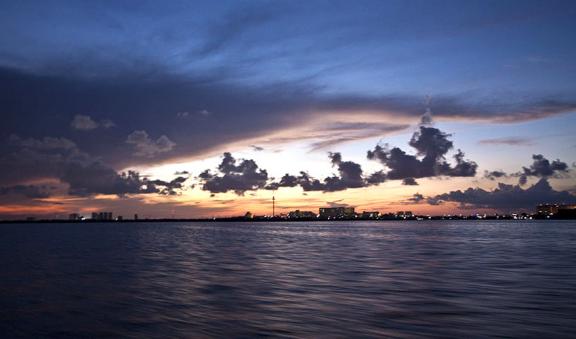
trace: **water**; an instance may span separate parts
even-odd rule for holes
[[[219,337],[250,338],[262,336],[285,337],[535,337],[568,337],[576,335],[576,223],[567,221],[443,222],[265,223],[145,223],[123,224],[26,224],[0,225],[0,337],[134,337]]]

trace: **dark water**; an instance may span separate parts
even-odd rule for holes
[[[293,223],[238,223],[38,224],[0,225],[0,337],[169,337],[324,337],[576,337],[576,222],[415,222]]]

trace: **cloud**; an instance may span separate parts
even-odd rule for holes
[[[469,188],[463,191],[461,190],[453,191],[428,198],[428,203],[432,205],[437,205],[446,202],[454,202],[459,203],[461,207],[488,208],[492,208],[500,210],[527,209],[533,210],[539,203],[576,203],[576,196],[566,191],[555,191],[550,185],[546,178],[542,178],[535,184],[527,189],[523,189],[518,185],[510,185],[499,183],[497,188],[492,191],[488,191],[480,188]]]
[[[410,203],[415,203],[417,204],[422,202],[426,200],[424,196],[423,195],[419,193],[416,193],[410,198],[406,200]]]
[[[223,154],[222,161],[218,167],[217,173],[213,174],[209,169],[204,171],[198,176],[202,184],[202,189],[214,193],[223,193],[232,191],[239,195],[243,195],[247,191],[260,189],[265,187],[268,179],[268,175],[266,170],[259,169],[254,160],[242,160],[238,161],[228,152]]]
[[[558,159],[551,162],[542,155],[540,154],[536,154],[532,156],[533,162],[529,167],[523,167],[522,171],[516,174],[519,178],[519,183],[522,185],[526,184],[528,177],[549,178],[547,177],[558,176],[566,173],[570,170],[567,163],[563,162]]]
[[[330,152],[328,156],[331,162],[332,166],[337,168],[339,174],[326,177],[321,181],[312,177],[305,171],[301,171],[300,175],[296,176],[285,174],[279,182],[273,182],[266,186],[266,189],[276,189],[280,187],[294,187],[298,185],[306,192],[311,191],[315,191],[332,192],[345,190],[351,188],[356,188],[365,187],[369,185],[363,176],[363,171],[360,165],[351,161],[343,161],[340,153],[336,152]]]
[[[402,182],[403,185],[414,186],[414,185],[418,185],[418,184],[414,178],[404,178]]]
[[[90,116],[82,115],[75,115],[71,123],[71,127],[78,130],[90,130],[95,129],[100,125],[94,121]]]
[[[446,154],[453,148],[453,143],[449,139],[450,135],[443,132],[436,128],[423,125],[421,125],[411,138],[409,145],[416,150],[416,155],[412,155],[407,153],[398,147],[390,148],[386,145],[376,145],[374,149],[367,152],[367,159],[378,161],[389,169],[386,175],[387,179],[392,180],[404,180],[406,184],[416,184],[414,179],[439,176],[466,177],[470,177],[475,176],[477,167],[475,162],[464,159],[464,153],[460,150],[454,155],[455,165],[449,164],[445,159]]]
[[[156,180],[149,181],[153,186],[151,187],[160,187],[158,193],[162,195],[179,195],[184,188],[184,184],[187,180],[187,177],[180,176],[170,181]]]
[[[98,162],[92,162],[87,164],[73,163],[69,164],[65,169],[60,179],[69,185],[69,195],[87,196],[95,194],[113,194],[121,196],[127,194],[158,193],[157,189],[152,185],[149,184],[147,179],[140,177],[139,173],[134,171],[123,172],[119,174],[114,170]]]
[[[12,134],[9,138],[10,151],[0,157],[0,166],[5,170],[0,173],[0,184],[7,184],[21,182],[31,178],[36,179],[56,178],[62,183],[67,185],[69,194],[73,195],[82,196],[97,194],[114,194],[118,195],[148,193],[156,193],[160,191],[145,178],[140,177],[139,173],[131,171],[124,173],[119,173],[96,158],[91,157],[88,153],[81,151],[75,143],[65,138],[46,137],[41,139],[23,138]],[[24,192],[24,187],[14,186],[21,192]],[[29,192],[34,193],[33,188],[27,188]],[[14,188],[5,192],[17,192]]]
[[[178,112],[176,113],[176,117],[183,120],[194,117],[194,115],[197,117],[205,118],[213,114],[209,111],[205,109],[201,109],[191,113],[192,112],[186,111]]]
[[[161,135],[170,130],[169,140],[179,145],[171,151],[158,153],[153,157],[156,161],[201,155],[221,148],[228,144],[268,137],[283,131],[290,131],[294,141],[307,137],[312,121],[331,130],[318,132],[318,148],[326,148],[338,143],[374,136],[387,127],[381,124],[394,119],[403,123],[390,126],[390,133],[401,129],[420,116],[424,108],[421,95],[377,95],[327,94],[312,83],[298,81],[261,84],[239,82],[233,75],[217,70],[199,76],[171,72],[162,65],[148,65],[137,72],[113,72],[102,70],[98,76],[89,77],[66,73],[66,66],[46,73],[41,70],[30,72],[0,67],[0,83],[11,91],[0,91],[4,123],[0,127],[0,137],[13,133],[39,139],[47,133],[73,139],[85,150],[115,168],[124,168],[150,162],[150,157],[136,155],[131,148],[117,146],[126,141],[126,135],[138,131],[146,131],[151,135]],[[457,96],[436,96],[432,106],[436,116],[445,120],[475,120],[498,121],[506,119],[510,122],[543,117],[575,110],[576,102],[559,98],[543,98],[533,101],[505,102],[501,105],[494,104],[494,100],[485,101],[466,95]],[[101,111],[113,116],[117,126],[103,137],[94,133],[74,134],[63,121],[72,121],[78,112]],[[175,115],[179,112],[203,112],[218,112],[218,119],[196,119],[193,124],[182,123],[182,119],[166,119],[167,114]],[[341,121],[354,116],[360,111],[371,123]],[[92,121],[104,125],[102,121],[89,117]],[[28,121],[35,121],[34,127]]]
[[[8,137],[9,144],[17,147],[22,148],[45,151],[52,150],[71,150],[76,148],[76,144],[72,141],[68,139],[64,138],[45,137],[41,139],[27,138],[22,138],[17,135],[13,134]]]
[[[205,41],[202,47],[193,51],[193,57],[202,57],[221,52],[232,44],[248,30],[270,21],[277,17],[282,11],[278,8],[270,8],[259,6],[250,5],[234,9],[225,15],[223,19],[215,25],[211,26]]]
[[[484,177],[491,180],[494,180],[505,177],[508,175],[503,171],[499,170],[496,170],[492,171],[485,171]]]
[[[126,139],[126,143],[134,145],[136,151],[133,155],[140,157],[144,157],[151,158],[159,154],[171,151],[177,144],[170,140],[167,136],[163,135],[157,139],[153,140],[149,137],[147,132],[142,130],[138,130],[131,133]]]
[[[406,124],[393,124],[385,122],[347,122],[337,121],[339,122],[329,123],[323,122],[313,126],[313,131],[308,132],[306,137],[318,140],[310,143],[310,151],[312,152],[331,148],[333,146],[347,142],[365,139],[373,137],[380,137],[407,129],[410,125]],[[296,140],[302,140],[302,137],[297,137]]]
[[[527,138],[513,137],[502,137],[504,138],[500,138],[484,139],[479,141],[479,144],[492,145],[497,145],[518,146],[528,146],[533,145],[533,141],[532,140]]]
[[[380,170],[369,175],[366,179],[366,183],[369,185],[377,185],[386,181],[387,177],[385,173],[381,170]]]
[[[44,185],[13,185],[15,186],[0,187],[0,195],[19,195],[27,198],[34,199],[46,198],[50,196],[50,191],[54,190],[52,187]]]
[[[91,130],[95,129],[99,127],[108,128],[114,127],[116,125],[111,120],[105,119],[100,122],[95,121],[90,116],[86,115],[75,115],[73,119],[69,125],[74,129],[79,130]]]
[[[188,118],[190,115],[190,113],[186,111],[184,112],[177,112],[176,114],[177,118],[184,119]]]
[[[299,177],[294,176],[289,174],[284,174],[278,182],[273,182],[269,184],[265,187],[265,189],[270,190],[275,190],[279,188],[280,187],[294,187],[298,185],[300,181]]]
[[[342,161],[342,155],[338,152],[328,154],[333,166],[337,167],[339,176],[330,177],[325,179],[326,191],[335,191],[344,190],[348,188],[356,188],[365,186],[362,169],[360,165],[351,161]]]
[[[266,189],[276,189],[280,187],[293,187],[297,185],[301,186],[304,191],[318,191],[331,192],[345,190],[349,188],[357,188],[377,185],[387,180],[402,180],[404,185],[418,185],[415,179],[419,178],[439,176],[464,177],[471,177],[476,175],[477,163],[464,159],[464,153],[459,149],[454,155],[455,165],[449,164],[445,159],[445,155],[453,148],[453,144],[449,139],[450,135],[430,126],[431,119],[428,113],[423,119],[418,131],[414,133],[409,144],[417,150],[417,155],[411,155],[396,147],[389,150],[386,145],[377,145],[374,149],[367,152],[367,158],[371,160],[377,160],[386,166],[389,170],[385,172],[381,170],[365,176],[360,164],[349,161],[343,161],[340,152],[329,152],[329,158],[333,166],[338,169],[338,175],[333,175],[320,180],[312,177],[305,171],[301,171],[299,176],[285,175],[280,182],[274,182],[268,185]]]

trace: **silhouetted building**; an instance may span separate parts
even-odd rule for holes
[[[105,221],[109,221],[113,220],[113,216],[112,212],[93,212],[92,215],[92,220]]]
[[[576,217],[576,204],[564,204],[566,205],[561,205],[559,209],[558,208],[558,212],[557,216],[561,218],[566,218],[575,219]]]
[[[134,220],[138,220],[138,214],[134,214]]]
[[[308,211],[304,211],[296,210],[288,213],[288,218],[293,219],[301,219],[305,218],[308,219],[312,218],[316,218],[316,214],[314,212]]]
[[[363,211],[360,217],[363,219],[378,219],[380,214],[378,211]]]
[[[69,218],[67,219],[76,221],[78,220],[81,220],[81,216],[77,213],[71,213],[70,215],[69,213]]]
[[[549,217],[564,218],[576,218],[576,204],[541,204],[537,206],[537,214],[542,217],[546,217],[551,218]]]
[[[412,218],[414,216],[412,212],[410,211],[400,211],[395,215],[399,218]]]
[[[356,216],[354,207],[332,207],[328,208],[320,208],[319,211],[319,216],[322,218],[332,219],[339,218],[353,218]]]
[[[537,213],[542,215],[551,216],[557,214],[559,209],[560,204],[541,204],[537,206]]]

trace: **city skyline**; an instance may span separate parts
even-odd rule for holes
[[[530,212],[540,203],[576,203],[574,172],[576,165],[576,47],[571,41],[576,30],[574,2],[559,1],[553,6],[541,1],[503,2],[475,1],[466,2],[322,2],[196,2],[95,4],[81,1],[61,1],[56,3],[1,4],[0,107],[3,122],[0,126],[0,219],[62,216],[107,211],[126,216],[138,215],[142,218],[195,218],[270,213],[274,196],[276,214],[327,207],[353,206],[360,211],[394,212],[408,210],[423,215]]]

